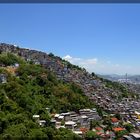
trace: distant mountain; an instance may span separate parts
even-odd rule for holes
[[[126,75],[117,75],[113,74],[115,75],[98,75],[101,77],[112,81],[116,81],[120,82],[118,81],[126,82],[127,81],[129,83],[136,84],[140,84],[140,75],[127,75],[127,77],[126,79]]]

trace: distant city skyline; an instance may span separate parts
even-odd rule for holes
[[[0,42],[19,45],[21,47],[39,50],[48,53],[52,52],[56,55],[61,57],[69,61],[74,64],[78,65],[85,68],[90,72],[94,72],[98,74],[119,74],[124,75],[125,73],[132,74],[140,74],[140,54],[139,56],[140,50],[140,17],[139,19],[140,11],[140,4],[0,4],[0,15],[1,19],[0,26]]]

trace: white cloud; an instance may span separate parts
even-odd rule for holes
[[[62,58],[68,61],[73,64],[78,65],[81,67],[87,68],[87,71],[90,66],[92,66],[92,67],[97,64],[98,60],[97,58],[87,59],[73,57],[69,55],[67,55]]]
[[[65,55],[67,56],[63,57],[63,59],[68,60],[72,59],[73,58],[69,55]]]
[[[81,58],[76,58],[69,56],[71,55],[67,55],[62,58],[68,61],[73,64],[78,65],[79,65],[80,61],[81,63]]]
[[[94,59],[87,59],[87,63],[90,64],[97,64],[97,60],[98,62],[97,58],[92,58]]]
[[[115,64],[109,60],[100,60],[97,58],[84,59],[84,58],[73,57],[69,55],[67,55],[62,58],[68,61],[73,64],[77,65],[86,69],[87,71],[92,72],[103,74],[126,74],[124,73],[133,74],[140,74],[140,67],[136,68],[135,68],[131,66],[125,65]]]

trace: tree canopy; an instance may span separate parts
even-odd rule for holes
[[[83,108],[89,107],[93,107],[93,105],[83,93],[79,86],[78,86],[73,83],[64,83],[60,80],[58,81],[55,75],[50,71],[44,68],[39,65],[31,64],[12,54],[8,53],[6,54],[0,54],[0,62],[6,66],[0,68],[0,74],[7,74],[7,82],[3,84],[1,82],[0,85],[0,137],[6,139],[10,139],[18,137],[23,138],[27,137],[28,138],[52,139],[57,140],[61,139],[62,140],[80,140],[80,137],[75,134],[71,131],[64,129],[57,130],[50,125],[50,116],[46,108],[47,107],[51,109],[49,110],[53,113],[58,112],[56,113],[71,111],[76,111]],[[47,120],[47,126],[43,128],[38,125],[32,117],[35,114],[39,114],[41,119]],[[16,74],[14,75],[10,74],[5,68],[10,65],[14,65],[15,63],[19,63],[19,67],[16,70]]]

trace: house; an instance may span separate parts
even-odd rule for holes
[[[29,58],[25,58],[26,61],[29,62],[32,60]]]
[[[81,115],[83,115],[88,113],[92,110],[90,109],[80,109],[79,111]]]
[[[97,112],[97,109],[96,108],[92,108],[93,113],[94,112]]]
[[[138,119],[140,119],[140,112],[136,111],[134,112]]]
[[[125,128],[119,127],[114,127],[113,130],[115,132],[117,132],[125,130]]]
[[[17,68],[19,67],[19,64],[17,63],[16,62],[13,66]]]
[[[115,126],[117,126],[119,124],[119,120],[115,117],[111,118],[111,123]]]
[[[64,120],[66,121],[70,121],[71,119],[70,112],[66,112],[68,113],[61,113],[62,116],[64,116]]]
[[[123,136],[123,140],[133,140],[133,138],[130,138],[132,137],[125,135],[127,136]]]
[[[103,129],[100,127],[95,127],[95,130],[98,131],[103,132]]]
[[[61,128],[65,128],[65,126],[61,126],[57,127],[58,129]]]
[[[33,118],[39,118],[41,116],[37,115],[33,115]]]
[[[44,127],[46,125],[46,121],[44,120],[39,120],[38,122],[40,126]]]
[[[89,125],[88,117],[86,115],[82,115],[80,118],[80,122],[81,126],[85,126]]]
[[[49,114],[50,112],[50,108],[46,107],[46,109],[48,112]]]
[[[56,120],[52,119],[51,118],[51,122],[50,120],[52,126],[56,126]]]
[[[70,113],[70,117],[72,121],[77,122],[79,119],[79,115],[75,112],[68,112]]]
[[[90,122],[96,119],[93,117],[92,118],[88,118],[88,122]]]
[[[37,65],[40,65],[40,62],[37,60],[33,60],[33,63]]]
[[[58,117],[58,121],[60,121],[64,120],[64,116],[60,115]]]
[[[88,128],[82,127],[81,126],[80,131],[82,131],[82,133],[85,133],[89,130],[87,129]]]
[[[55,125],[56,123],[56,127],[58,130],[61,126],[61,122],[56,121]]]
[[[39,121],[39,117],[41,116],[37,115],[33,115],[33,119],[34,119],[38,122]]]
[[[113,131],[109,131],[109,129],[106,133],[111,139],[111,140],[115,138],[115,133]]]
[[[59,114],[55,114],[54,116],[55,120],[58,120],[58,117],[61,115]]]
[[[6,83],[7,81],[6,75],[4,74],[0,74],[0,83]]]
[[[140,133],[130,133],[130,137],[131,137],[135,140],[140,140]]]
[[[69,121],[65,122],[65,127],[69,129],[74,130],[74,128],[78,125],[73,121]]]
[[[81,131],[74,131],[72,132],[80,136],[81,137],[83,137],[83,132]]]

